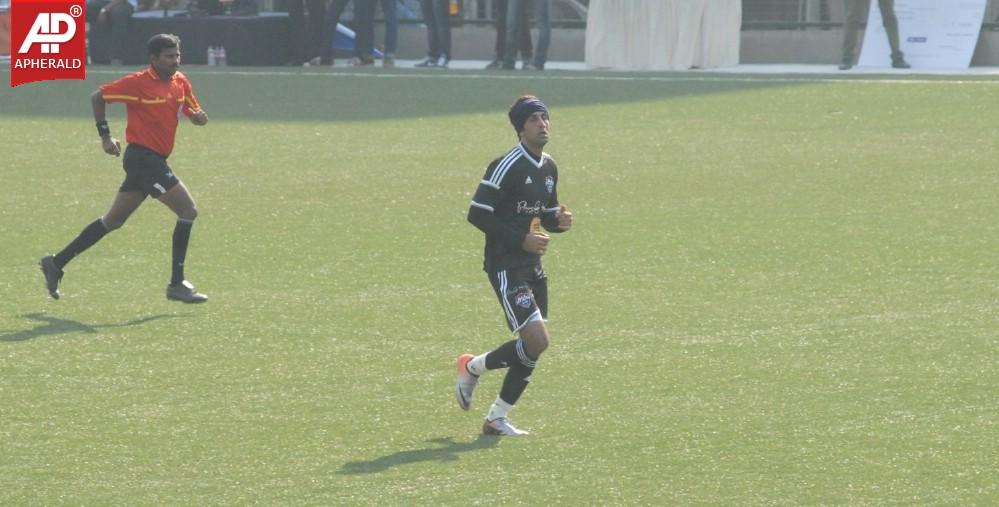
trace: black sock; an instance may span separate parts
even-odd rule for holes
[[[175,285],[184,280],[184,263],[189,242],[193,221],[178,219],[173,235],[172,246],[172,274],[170,284]]]
[[[536,364],[537,359],[529,356],[524,349],[523,341],[519,339],[508,341],[486,356],[486,366],[488,370],[509,367],[500,392],[500,398],[511,405],[516,403],[526,388]]]
[[[487,353],[485,364],[487,370],[491,370],[510,367],[510,366],[519,362],[516,350],[516,345],[519,340],[510,340],[488,354]]]
[[[525,366],[519,362],[515,362],[510,367],[504,379],[499,396],[503,401],[511,405],[515,405],[528,385],[534,368]]]
[[[61,251],[55,255],[54,261],[56,266],[61,269],[75,257],[95,244],[109,232],[110,232],[101,219],[97,219],[85,227],[78,236]]]

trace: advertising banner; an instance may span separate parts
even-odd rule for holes
[[[913,68],[928,69],[960,69],[969,67],[978,39],[986,7],[987,0],[894,0],[895,14],[898,19],[900,46],[906,60]],[[891,52],[878,1],[872,0],[858,66],[865,67],[891,67]]]

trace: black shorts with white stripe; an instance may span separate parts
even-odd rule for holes
[[[180,182],[168,165],[165,157],[150,149],[138,144],[128,144],[123,157],[123,167],[126,174],[125,179],[119,188],[119,192],[137,191],[158,198]]]
[[[521,266],[488,274],[492,286],[502,306],[508,326],[512,332],[516,332],[529,322],[536,320],[546,320],[548,312],[548,297],[547,276],[540,264]]]

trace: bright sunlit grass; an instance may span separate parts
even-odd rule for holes
[[[38,84],[0,91],[0,177],[5,187],[0,219],[0,505],[817,505],[989,505],[999,502],[999,319],[999,221],[995,81],[789,80],[676,75],[638,76],[573,73],[514,79],[469,73],[211,73],[194,67],[187,72],[212,120],[205,129],[182,123],[172,164],[199,204],[186,274],[212,300],[190,307],[164,300],[174,216],[151,200],[124,226],[67,266],[61,301],[49,300],[35,262],[58,250],[107,209],[122,178],[120,162],[101,153],[89,111],[88,94],[115,72],[92,73],[88,82]],[[461,352],[482,353],[507,339],[501,311],[481,270],[482,236],[464,218],[486,164],[516,142],[505,109],[521,93],[537,93],[552,109],[553,139],[547,150],[560,165],[560,197],[577,215],[573,232],[555,237],[545,261],[550,277],[552,342],[512,418],[533,434],[521,439],[480,438],[481,418],[500,388],[502,372],[484,376],[471,412],[460,412],[453,399],[453,360]],[[123,111],[112,105],[112,129],[123,138]]]

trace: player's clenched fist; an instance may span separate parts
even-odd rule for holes
[[[557,215],[558,223],[558,228],[563,231],[567,231],[571,228],[573,221],[573,216],[572,212],[567,209],[564,205],[562,205]]]

